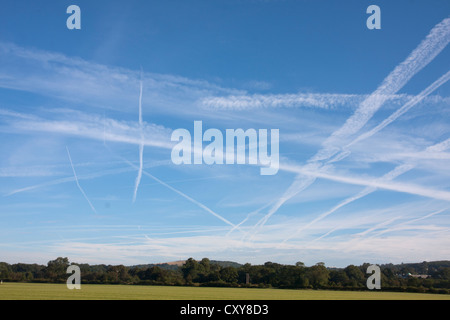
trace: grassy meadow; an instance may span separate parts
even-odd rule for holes
[[[65,284],[31,283],[2,283],[0,287],[0,300],[108,300],[450,300],[450,295],[438,294],[430,294],[399,292],[367,291],[346,291],[312,290],[268,289],[248,288],[227,288],[193,287],[151,286],[123,285],[91,285],[83,284],[80,290],[68,290]]]

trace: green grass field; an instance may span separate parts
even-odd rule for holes
[[[239,288],[180,287],[158,286],[107,285],[82,285],[81,290],[68,290],[65,284],[12,283],[2,283],[0,287],[0,300],[24,300],[28,299],[39,300],[65,299],[100,300],[223,300],[328,300],[433,300],[450,300],[450,295],[431,294],[363,291],[364,292],[316,290],[259,289]]]

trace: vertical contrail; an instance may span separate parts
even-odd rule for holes
[[[142,109],[142,94],[143,88],[142,75],[142,71],[141,74],[140,86],[139,105],[139,126],[140,134],[139,155],[139,165],[138,174],[135,181],[135,186],[134,191],[133,198],[132,202],[134,203],[136,200],[138,188],[142,177],[143,165],[144,140],[143,131]]]
[[[86,194],[82,188],[79,183],[78,178],[76,174],[76,172],[74,168],[69,150],[67,146],[66,147],[66,148],[69,159],[73,172],[76,183],[79,189],[89,204],[91,208],[94,212],[95,213],[97,213],[96,209],[94,207],[88,198]]]
[[[330,137],[326,139],[321,150],[308,161],[308,165],[316,166],[319,169],[323,168],[323,161],[328,160],[341,151],[339,145],[341,140],[347,138],[360,130],[391,95],[397,92],[417,73],[432,61],[447,45],[450,41],[450,18],[446,18],[434,27],[427,36],[411,54],[388,75],[374,92],[361,103],[353,115],[349,117],[343,126],[334,132]],[[306,180],[304,176],[298,175],[288,189],[269,211],[267,215],[260,220],[259,225],[263,226],[272,215],[287,201],[308,187],[315,182],[316,178],[307,177]]]

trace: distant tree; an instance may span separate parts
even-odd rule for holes
[[[305,267],[305,264],[303,262],[299,261],[298,262],[297,261],[295,265],[298,267],[303,267],[301,268]]]
[[[365,276],[361,269],[356,266],[352,265],[348,265],[344,270],[344,271],[348,277],[349,280],[348,285],[355,287],[360,286],[364,286],[366,281]]]
[[[47,263],[47,267],[45,271],[47,277],[54,280],[59,281],[60,281],[66,278],[66,273],[67,269],[70,264],[68,258],[66,257],[59,257],[54,260],[52,260]]]
[[[231,283],[237,283],[238,277],[238,273],[235,267],[224,267],[220,272],[220,279],[226,282]]]
[[[59,273],[63,272],[65,273],[67,269],[68,266],[70,265],[69,260],[67,257],[58,257],[57,259],[49,261],[47,264],[47,268]]]
[[[11,268],[9,264],[8,263],[0,262],[0,280],[8,279],[10,276]]]
[[[334,284],[336,286],[342,287],[346,285],[349,281],[349,279],[345,271],[341,270],[334,270],[330,272],[330,282]]]
[[[325,266],[325,263],[323,262],[318,262],[317,261],[316,266]]]
[[[325,286],[328,284],[329,276],[329,271],[322,265],[317,265],[316,263],[316,265],[309,268],[308,269],[306,274],[310,284],[314,287],[317,288]]]
[[[130,276],[126,267],[122,265],[120,265],[116,267],[117,269],[119,281],[123,283],[126,282],[128,282],[130,278]]]
[[[199,266],[201,268],[199,268],[201,272],[206,273],[206,274],[210,272],[211,264],[210,260],[208,258],[204,258],[200,261]]]
[[[181,270],[183,274],[183,277],[187,283],[192,283],[197,279],[199,271],[200,271],[199,263],[195,260],[192,258],[190,258],[182,265]]]

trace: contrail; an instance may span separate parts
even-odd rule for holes
[[[60,184],[74,181],[76,179],[72,176],[68,177],[56,179],[46,182],[14,190],[4,195],[6,197],[19,193],[28,191],[36,189],[43,187],[52,186]],[[107,175],[111,175],[128,172],[135,170],[128,166],[124,168],[106,170],[82,176],[77,176],[78,180],[91,179],[102,177]],[[159,162],[150,166],[148,165],[145,167],[152,167],[162,165],[171,164],[171,160],[167,161]]]
[[[300,228],[293,234],[284,240],[283,243],[289,240],[315,223],[325,218],[344,206],[370,194],[376,191],[379,188],[372,186],[368,186],[363,190],[356,195],[348,198],[344,200],[334,207],[328,211],[320,215],[316,218],[306,225]],[[379,179],[379,181],[386,182],[391,181],[397,177],[413,169],[415,165],[406,163],[398,166],[389,172]],[[450,147],[450,138],[444,141],[428,147],[423,152],[440,152],[445,150]]]
[[[91,208],[94,212],[95,213],[97,213],[96,209],[94,207],[88,198],[86,194],[82,188],[79,183],[78,178],[76,174],[76,172],[74,168],[69,150],[67,146],[66,147],[66,148],[69,159],[73,172],[76,183],[79,189],[89,204]]]
[[[331,209],[324,213],[323,213],[307,224],[296,230],[296,232],[291,235],[284,240],[283,243],[289,240],[294,237],[302,231],[310,227],[317,222],[325,218],[344,206],[349,204],[376,191],[378,189],[373,186],[369,186],[357,194],[353,196],[346,199],[335,206]],[[383,176],[378,180],[385,182],[390,181],[396,177],[410,170],[415,166],[409,165],[404,164],[406,165],[401,165],[397,167],[393,170]]]
[[[359,177],[355,177],[330,173],[318,170],[319,171],[306,171],[302,166],[288,165],[283,165],[283,170],[301,174],[307,176],[329,180],[348,184],[364,186],[369,186],[391,191],[400,192],[417,195],[439,200],[450,201],[450,191],[434,189],[420,186],[420,185],[411,184],[395,182],[387,182],[381,181],[377,178]]]
[[[149,173],[145,171],[141,172],[159,183],[164,186],[175,192],[186,199],[195,204],[206,211],[234,228],[236,227],[235,225],[226,219],[209,208],[203,204],[192,198],[175,188],[167,184],[161,180]],[[127,162],[131,165],[134,166],[131,162]]]
[[[140,125],[142,125],[143,121],[142,116],[142,97],[143,89],[142,72],[142,68],[141,71],[140,87],[139,104],[139,118],[138,120]]]
[[[339,141],[350,136],[360,130],[389,97],[394,94],[399,90],[418,72],[422,69],[430,62],[446,47],[450,40],[450,18],[446,18],[434,27],[427,36],[411,54],[390,73],[376,90],[360,104],[358,108],[355,112],[345,123],[341,128],[332,133],[330,137],[326,139],[321,150],[307,162],[316,166],[320,169],[324,166],[319,162],[328,160],[340,151],[339,145]],[[295,180],[277,203],[273,206],[269,212],[258,224],[261,226],[287,201],[312,184],[316,180],[310,178],[306,180],[300,175]]]
[[[394,231],[399,229],[399,226],[426,219],[433,216],[441,213],[449,209],[448,207],[437,211],[435,211],[422,217],[411,220],[406,222],[400,223],[396,226],[383,230],[377,233],[365,238],[365,240],[373,239],[374,238],[388,232]],[[371,228],[370,228],[359,234],[360,238],[352,240],[349,244],[349,246],[356,246],[361,243],[361,236],[365,235],[375,230],[384,225],[389,224],[387,223],[381,223],[376,226]],[[389,223],[395,220],[397,218],[394,218],[389,221]],[[447,231],[449,230],[447,229],[445,230],[442,231],[448,232]]]
[[[435,211],[419,218],[412,219],[412,220],[397,224],[397,225],[388,229],[383,230],[372,236],[370,238],[381,235],[382,234],[390,232],[394,230],[398,229],[398,227],[404,225],[416,222],[422,220],[426,219],[435,215],[439,214],[448,210],[450,208],[448,207],[445,208],[437,211]]]
[[[309,186],[316,181],[317,177],[311,174],[310,176],[302,175],[298,175],[295,180],[285,192],[281,198],[277,200],[275,204],[271,207],[267,214],[261,219],[260,219],[254,227],[254,229],[258,227],[262,227],[268,220],[273,214],[275,214],[282,205],[297,194],[304,190]]]
[[[136,200],[137,193],[140,182],[142,177],[143,165],[144,140],[143,131],[142,109],[142,94],[143,88],[142,75],[142,71],[141,74],[140,86],[139,105],[139,122],[140,134],[139,155],[139,167],[138,174],[136,178],[134,191],[133,198],[132,202],[134,203]]]
[[[330,163],[339,161],[347,157],[351,152],[346,149],[355,143],[368,138],[372,136],[384,128],[417,104],[450,79],[450,70],[437,80],[416,96],[415,96],[399,109],[377,126],[371,130],[359,136],[350,143],[345,146],[343,151],[327,162]],[[255,226],[264,225],[271,216],[288,200],[308,187],[315,182],[316,178],[312,177],[305,178],[300,176],[296,178],[294,182],[285,193],[285,195],[280,199],[277,202],[270,210]],[[356,198],[350,201],[351,202],[377,190],[373,187],[369,187],[362,192],[363,193],[357,195]],[[337,206],[329,211],[329,215],[347,203],[345,202]]]
[[[146,175],[160,184],[173,191],[201,208],[219,219],[234,228],[236,227],[235,225],[226,219],[209,208],[203,204],[194,199],[190,197],[184,193],[173,187],[149,173],[143,170],[142,169],[142,174]],[[134,168],[138,167],[132,163],[128,160],[118,155],[115,155],[107,145],[106,144],[107,149],[117,157],[124,161],[125,162],[130,166]]]
[[[199,102],[202,107],[215,110],[246,110],[270,108],[272,109],[279,108],[313,108],[326,110],[339,108],[357,108],[362,101],[369,96],[365,94],[316,93],[298,93],[294,94],[260,94],[219,97],[207,97],[200,100]],[[412,96],[407,94],[396,94],[392,95],[386,95],[386,99],[392,105],[400,105],[412,98]],[[435,103],[443,103],[447,104],[450,102],[448,98],[439,96],[433,96],[425,101]]]
[[[258,213],[262,210],[268,207],[271,203],[269,202],[263,206],[251,212],[238,224],[227,233],[226,236],[229,236],[232,232],[238,228],[243,224],[252,216]],[[253,228],[255,228],[254,226]]]
[[[384,128],[406,112],[421,101],[435,90],[445,83],[450,79],[450,70],[434,82],[424,90],[414,97],[399,109],[381,123],[375,127],[371,130],[359,136],[346,146],[344,149],[358,142],[368,138],[372,136]]]
[[[450,70],[417,95],[410,100],[399,109],[392,114],[371,130],[360,135],[341,149],[343,150],[326,163],[336,162],[342,160],[351,154],[351,151],[347,149],[356,143],[371,137],[381,130],[394,121],[413,107],[419,103],[426,97],[450,79]]]
[[[399,90],[417,73],[432,61],[447,45],[450,41],[450,18],[446,18],[434,27],[427,36],[412,53],[387,76],[376,90],[366,99],[361,104],[355,112],[340,129],[336,130],[324,143],[324,147],[309,161],[314,161],[327,160],[339,151],[335,144],[339,144],[339,139],[343,139],[360,130],[387,99],[388,96],[394,94]]]

